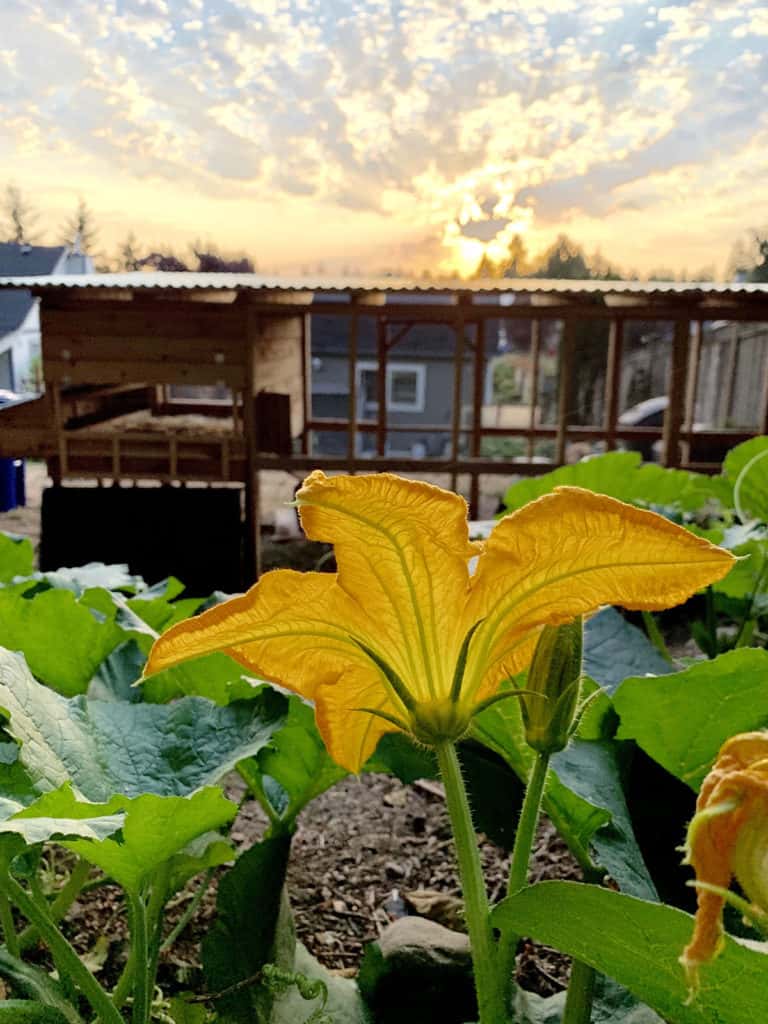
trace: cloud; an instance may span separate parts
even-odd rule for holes
[[[354,0],[4,0],[0,13],[0,156],[9,157],[17,145],[47,161],[62,153],[112,166],[116,175],[161,179],[207,195],[301,197],[387,217],[395,196],[408,196],[409,217],[424,237],[442,237],[447,228],[480,245],[508,235],[512,225],[543,232],[575,217],[610,216],[627,205],[652,210],[665,174],[732,155],[734,161],[767,120],[765,38],[768,26],[762,0],[701,0],[657,6],[636,0],[607,4],[560,0],[520,0],[514,5],[494,0],[402,0],[395,4]]]

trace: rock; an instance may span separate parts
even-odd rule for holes
[[[365,994],[373,1009],[377,1024],[419,1024],[424,1021],[439,1020],[443,1024],[460,1024],[478,1019],[468,936],[421,917],[411,916],[396,920],[384,930],[373,955],[367,956],[368,970],[365,985]]]

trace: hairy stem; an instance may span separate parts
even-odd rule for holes
[[[19,939],[15,928],[11,906],[7,896],[4,892],[0,892],[0,921],[7,950],[10,955],[18,958],[20,954],[20,948]]]
[[[572,966],[562,1020],[562,1024],[589,1024],[591,1019],[596,975],[595,969],[579,960],[574,960]]]
[[[162,952],[171,947],[193,918],[202,900],[209,888],[214,872],[214,868],[208,868],[198,888],[184,912],[174,927],[160,945],[160,951]]]
[[[503,995],[497,968],[497,949],[490,924],[488,902],[471,812],[455,746],[448,740],[435,746],[440,773],[446,790],[446,800],[451,822],[463,894],[466,920],[471,946],[480,1024],[503,1024],[505,1017]]]
[[[50,950],[57,963],[63,967],[103,1024],[124,1024],[121,1016],[114,1006],[108,995],[94,976],[82,962],[74,949],[49,917],[35,902],[18,882],[6,873],[0,880],[0,886],[11,900],[38,931]]]
[[[653,645],[667,662],[673,664],[673,659],[668,649],[658,625],[652,613],[646,610],[642,610],[641,614],[646,631],[649,639]]]
[[[130,897],[130,918],[132,947],[134,964],[133,979],[133,1001],[132,1024],[148,1024],[151,1004],[152,989],[149,982],[149,952],[147,910],[142,893]]]
[[[524,887],[527,881],[528,869],[540,813],[549,764],[549,754],[537,753],[527,786],[516,833],[510,868],[508,887],[508,895],[512,895]],[[504,987],[504,991],[510,995],[514,991],[513,979],[515,968],[515,957],[520,936],[512,932],[506,932],[501,936],[500,951],[500,972]]]

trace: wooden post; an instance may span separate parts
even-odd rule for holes
[[[691,462],[692,443],[691,436],[694,428],[695,414],[698,391],[698,384],[701,356],[703,326],[701,320],[695,320],[692,326],[684,422],[683,428],[687,438],[682,444],[682,463],[687,463]]]
[[[739,333],[739,327],[738,323],[732,323],[728,345],[725,372],[722,379],[722,388],[720,394],[716,424],[718,428],[727,428],[733,400],[738,359]]]
[[[557,428],[555,462],[560,465],[565,464],[567,451],[567,430],[570,413],[569,404],[571,369],[574,341],[574,321],[566,318],[563,322],[563,332],[561,340],[559,367],[558,417]]]
[[[460,295],[454,329],[455,333],[453,402],[452,415],[451,448],[452,459],[456,462],[459,458],[460,434],[461,423],[464,345],[464,334],[465,326],[464,311]],[[451,473],[451,489],[455,491],[457,487],[458,477],[457,471],[453,469]]]
[[[603,428],[605,433],[606,447],[608,451],[614,450],[616,444],[615,431],[619,413],[623,336],[623,320],[618,318],[611,321],[609,333],[605,384],[605,407]]]
[[[246,317],[245,343],[246,347],[246,378],[243,396],[243,420],[246,457],[245,496],[244,569],[246,576],[253,577],[247,581],[252,583],[259,577],[261,570],[260,505],[260,482],[257,462],[258,442],[255,403],[258,376],[257,351],[260,332],[260,321],[258,315],[248,306]]]
[[[349,376],[348,380],[349,396],[348,456],[350,460],[350,466],[356,455],[357,420],[357,362],[358,348],[359,316],[357,306],[353,296],[353,306],[349,320]]]
[[[301,318],[302,379],[302,403],[303,419],[301,437],[301,447],[303,455],[311,454],[312,447],[311,431],[307,429],[307,424],[312,418],[312,394],[311,349],[311,314],[304,314]]]
[[[535,318],[530,324],[530,348],[532,363],[530,400],[529,429],[532,433],[536,426],[536,419],[540,365],[541,321]],[[527,442],[528,459],[532,461],[534,454],[535,438],[530,432]]]
[[[680,435],[685,409],[690,329],[690,322],[687,318],[675,321],[668,385],[668,404],[664,420],[663,433],[663,464],[668,467],[678,467],[681,461]]]
[[[475,333],[475,339],[473,379],[472,429],[471,442],[471,457],[476,458],[480,457],[482,444],[482,415],[484,395],[485,353],[486,333],[484,320],[480,319],[476,322]],[[470,481],[470,518],[479,518],[479,473],[472,471]]]
[[[387,322],[380,314],[377,318],[377,402],[378,406],[377,429],[377,454],[383,457],[386,453],[387,421]]]

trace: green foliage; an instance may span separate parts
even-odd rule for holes
[[[720,747],[727,738],[738,733],[768,726],[768,651],[753,649],[743,649],[724,654],[712,661],[698,662],[682,672],[660,678],[631,678],[622,683],[614,695],[614,706],[621,719],[618,737],[632,739],[668,771],[696,790],[711,766]]]
[[[752,1024],[761,1019],[768,997],[768,977],[765,956],[726,937],[723,954],[702,972],[700,993],[689,1001],[683,972],[677,960],[691,936],[693,919],[682,911],[590,885],[566,882],[546,882],[527,888],[503,901],[492,913],[496,926],[509,928],[567,952],[613,978],[672,1024]]]
[[[729,501],[731,492],[728,484],[720,478],[678,470],[667,469],[655,464],[642,462],[640,454],[636,452],[611,452],[571,465],[564,466],[541,476],[526,478],[512,485],[505,494],[504,503],[508,511],[513,511],[560,486],[578,486],[625,501],[638,504],[691,511],[701,508],[708,500]]]
[[[601,743],[576,740],[564,751],[553,757],[549,781],[544,796],[544,808],[583,867],[589,870],[597,870],[598,865],[609,871],[623,889],[653,898],[655,891],[636,844],[622,790],[619,751],[616,744],[609,742]],[[535,754],[527,745],[518,702],[512,699],[497,703],[482,713],[475,721],[472,732],[473,736],[500,755],[523,781],[528,781]]]
[[[34,558],[34,552],[32,544],[28,539],[0,533],[0,584],[8,583],[16,577],[23,577],[28,576],[33,572]]]
[[[0,651],[0,705],[9,717],[8,731],[21,744],[20,761],[39,789],[56,788],[69,781],[88,800],[105,801],[116,793],[133,798],[149,792],[159,795],[185,795],[202,786],[216,782],[240,760],[259,752],[282,724],[284,702],[281,696],[266,688],[258,699],[221,708],[201,698],[187,697],[168,705],[129,704],[89,700],[83,696],[66,699],[34,680],[20,656]]]
[[[8,1000],[0,1002],[0,1024],[68,1024],[68,1019],[58,1010],[53,1007],[38,1002],[25,1000]]]
[[[768,518],[768,437],[755,437],[731,450],[726,457],[723,466],[723,473],[733,486],[733,500],[734,506],[742,521],[756,520],[764,523]]]
[[[274,960],[275,942],[290,844],[289,834],[282,832],[264,840],[241,855],[234,866],[221,881],[218,891],[216,921],[203,942],[202,952],[204,971],[209,991],[216,993],[228,993],[215,1001],[220,1024],[251,1024],[264,1020],[272,1000],[259,984],[258,974],[265,964]],[[277,965],[293,967],[292,949],[287,963]],[[243,984],[234,991],[226,991]]]
[[[138,894],[158,869],[177,856],[184,857],[188,869],[189,854],[184,852],[189,844],[203,834],[218,829],[231,822],[236,813],[236,805],[224,797],[219,789],[207,787],[187,797],[164,797],[148,794],[129,800],[115,799],[126,814],[119,840],[111,838],[99,840],[82,838],[66,841],[64,845],[104,871],[130,894]],[[206,860],[201,860],[190,873],[194,874],[206,867]],[[176,880],[186,881],[190,871],[176,872]],[[171,872],[178,866],[170,863]]]

